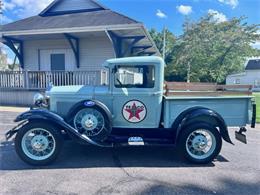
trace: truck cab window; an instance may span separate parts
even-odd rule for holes
[[[118,88],[153,88],[155,84],[155,67],[151,65],[147,65],[127,66],[123,65],[121,66],[116,66],[115,69],[115,87]]]

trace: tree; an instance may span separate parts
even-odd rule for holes
[[[4,70],[8,68],[7,59],[7,55],[3,52],[2,45],[1,43],[0,46],[0,70]]]
[[[193,82],[214,82],[223,83],[228,74],[239,72],[243,70],[243,65],[247,57],[255,56],[260,54],[260,51],[251,47],[251,43],[253,43],[257,40],[260,40],[260,37],[258,33],[259,25],[250,25],[245,22],[246,17],[235,18],[225,22],[221,22],[214,20],[214,15],[208,15],[203,17],[197,22],[186,21],[183,26],[184,33],[174,41],[171,52],[169,52],[171,60],[167,62],[166,77],[167,80],[183,81],[191,80]]]

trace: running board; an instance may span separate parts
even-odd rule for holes
[[[134,135],[132,136],[110,136],[109,139],[106,140],[107,143],[113,143],[115,147],[120,146],[124,146],[122,147],[129,146],[173,146],[176,144],[174,143],[173,143],[171,139],[161,139],[149,138],[138,135]]]

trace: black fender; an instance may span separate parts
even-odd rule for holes
[[[215,111],[204,107],[195,107],[188,109],[180,114],[176,119],[173,124],[172,127],[176,134],[177,141],[182,130],[189,125],[191,125],[199,121],[200,122],[204,122],[212,124],[216,127],[218,127],[221,135],[223,139],[227,142],[231,144],[233,144],[231,140],[229,135],[227,126],[222,116]]]
[[[32,110],[25,112],[19,115],[14,121],[14,122],[29,121],[27,122],[38,120],[45,121],[53,124],[53,125],[63,128],[60,130],[65,130],[79,138],[84,141],[90,144],[95,145],[101,147],[112,147],[112,145],[103,143],[99,143],[95,141],[94,141],[85,135],[80,134],[79,132],[67,123],[65,121],[62,117],[46,109],[32,109]]]

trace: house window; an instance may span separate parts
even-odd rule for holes
[[[235,84],[240,84],[241,83],[240,79],[236,79],[235,82]]]
[[[155,67],[150,65],[148,66],[140,65],[136,65],[138,66],[116,66],[115,69],[115,87],[118,88],[153,88],[155,84]]]
[[[51,54],[51,70],[54,71],[64,71],[65,69],[65,54]]]

